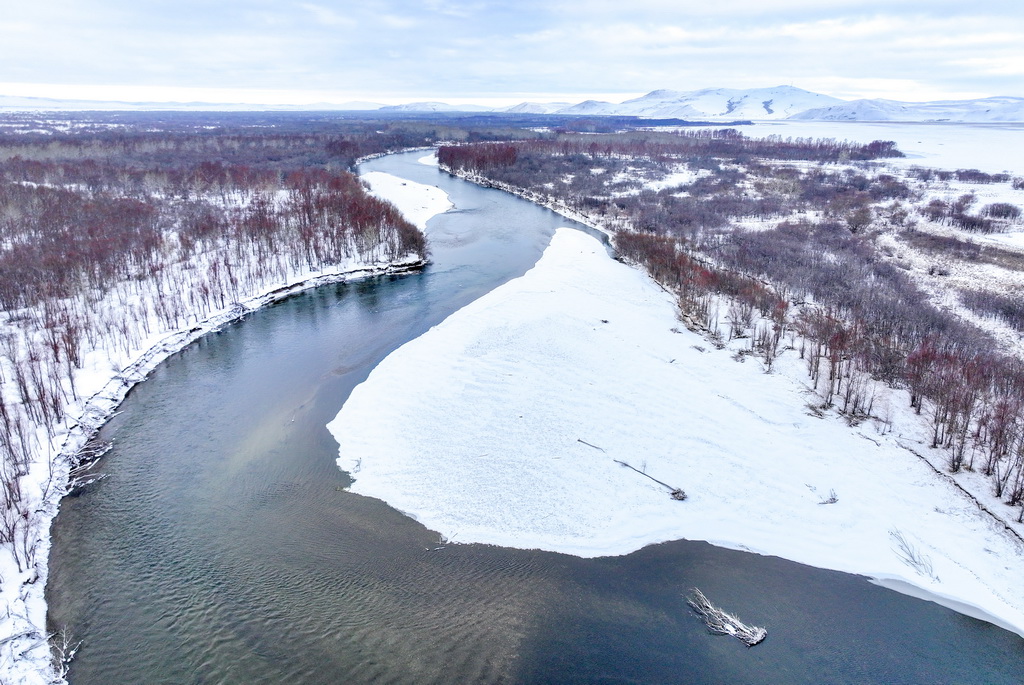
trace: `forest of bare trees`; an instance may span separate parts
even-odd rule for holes
[[[369,195],[350,168],[357,157],[430,141],[423,133],[406,131],[324,131],[252,130],[248,127],[153,130],[145,126],[66,134],[0,135],[0,522],[0,542],[20,571],[33,568],[45,502],[64,491],[62,477],[74,455],[61,454],[60,437],[85,399],[79,378],[84,374],[110,375],[153,340],[169,332],[185,329],[256,294],[321,272],[355,266],[422,260],[428,255],[424,236],[391,205]]]
[[[1011,183],[1010,177],[972,170],[944,171],[913,169],[907,181],[875,168],[874,161],[901,154],[890,141],[856,145],[829,140],[753,140],[729,131],[561,137],[550,140],[441,147],[438,160],[449,171],[521,192],[534,199],[577,211],[613,230],[619,256],[643,265],[656,280],[675,291],[683,318],[713,336],[744,337],[769,371],[788,337],[802,359],[823,408],[835,408],[854,423],[872,415],[875,383],[907,389],[913,410],[930,418],[932,448],[945,450],[948,471],[975,470],[990,477],[994,494],[1024,515],[1024,365],[1018,357],[1002,353],[989,334],[932,304],[906,271],[880,256],[875,240],[881,228],[940,249],[980,250],[973,242],[918,232],[913,215],[970,232],[1000,232],[1019,219],[1021,210],[1008,202],[978,207],[972,194],[915,208],[916,192],[908,181],[951,180],[972,184]],[[968,292],[962,296],[968,307],[1021,327],[1021,311],[1013,297]],[[691,172],[688,180],[656,190],[643,185],[644,177],[666,176],[682,167]],[[756,222],[757,230],[743,230],[742,222]]]

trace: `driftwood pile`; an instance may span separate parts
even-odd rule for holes
[[[713,606],[699,589],[695,588],[687,598],[687,602],[702,619],[709,630],[712,634],[733,636],[745,643],[749,648],[763,641],[767,635],[767,629],[760,627],[746,625],[735,616]]]
[[[72,467],[69,472],[66,494],[71,495],[88,485],[106,478],[106,474],[95,473],[90,471],[113,446],[111,442],[99,440],[93,437],[72,458]]]

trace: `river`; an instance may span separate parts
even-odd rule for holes
[[[477,545],[438,545],[437,535],[381,502],[347,492],[348,477],[336,467],[337,446],[326,428],[350,392],[384,356],[482,294],[525,271],[536,261],[556,227],[572,222],[501,191],[479,188],[416,162],[421,151],[375,159],[362,167],[441,187],[457,207],[427,225],[434,263],[422,273],[322,287],[266,308],[173,356],[132,392],[101,435],[116,445],[98,468],[109,477],[64,500],[54,527],[47,594],[51,629],[66,625],[84,643],[70,671],[71,683],[171,683],[756,682],[1019,683],[1024,681],[1024,640],[1012,633],[933,604],[877,587],[862,578],[685,540],[652,546],[626,556],[585,560],[560,554]],[[751,650],[732,639],[710,636],[684,604],[683,594],[693,586],[750,622],[769,627],[768,641]]]

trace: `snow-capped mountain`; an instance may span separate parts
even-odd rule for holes
[[[629,115],[653,118],[672,118],[718,120],[757,119],[782,119],[811,108],[826,107],[844,102],[839,99],[789,86],[779,86],[771,88],[747,89],[708,89],[686,92],[667,90],[656,90],[643,96],[617,104],[589,101],[559,111],[560,114],[598,114]]]
[[[443,102],[427,101],[388,106],[367,102],[321,103],[302,105],[264,105],[235,103],[123,102],[75,100],[0,96],[0,111],[34,110],[44,111],[108,110],[115,111],[176,110],[181,111],[375,111],[395,113],[438,112],[491,112],[529,114],[554,114],[572,116],[633,116],[658,119],[674,118],[695,121],[719,121],[788,119],[847,121],[879,121],[1024,122],[1024,97],[994,97],[972,100],[941,101],[917,103],[882,99],[844,100],[790,86],[778,86],[771,88],[739,89],[716,88],[691,91],[655,90],[643,96],[617,103],[589,99],[575,104],[563,102],[525,102],[509,107],[497,108],[468,104],[451,105]]]
[[[604,101],[592,100],[587,100],[558,110],[553,113],[561,114],[600,115],[610,115],[619,114],[616,110],[618,105]]]
[[[551,102],[545,103],[527,102],[523,102],[519,104],[497,110],[498,111],[509,113],[538,114],[551,114],[571,106],[571,103],[565,102]]]
[[[1024,98],[1014,97],[991,97],[980,99],[913,103],[882,99],[863,99],[805,111],[792,116],[793,119],[812,120],[862,121],[944,121],[967,122],[1024,122]]]
[[[398,105],[382,106],[378,111],[395,112],[479,112],[494,111],[489,107],[469,104],[453,105],[441,102],[429,101],[431,102],[418,102]]]
[[[660,119],[675,118],[688,120],[715,121],[796,119],[860,121],[1024,122],[1024,97],[994,97],[972,100],[915,103],[880,99],[848,101],[790,86],[778,86],[770,88],[738,89],[717,88],[693,91],[655,90],[641,97],[615,103],[597,100],[586,100],[577,104],[524,102],[511,107],[490,110],[495,112],[584,116],[634,116]],[[463,111],[488,111],[488,108],[465,105],[452,106],[433,101],[380,108],[384,111],[435,111],[440,112]]]

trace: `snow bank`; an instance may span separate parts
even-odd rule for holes
[[[369,185],[371,194],[394,204],[408,220],[415,224],[421,231],[425,231],[427,221],[434,216],[446,212],[454,206],[444,191],[437,187],[413,182],[382,172],[366,172],[361,177]]]
[[[713,350],[702,337],[678,328],[673,299],[639,271],[611,260],[595,238],[561,228],[535,268],[469,305],[387,357],[355,391],[329,428],[340,443],[340,466],[354,475],[353,492],[379,498],[454,540],[550,550],[587,557],[625,554],[652,543],[682,538],[697,539],[916,587],[976,607],[1024,635],[1024,556],[1020,542],[898,442],[909,439],[848,426],[832,415],[820,419],[807,410],[808,396],[796,373],[766,375],[757,362],[737,363],[729,350]],[[690,496],[684,503],[670,498],[668,489],[615,462],[621,460]],[[905,560],[908,545],[921,563],[915,568]],[[822,505],[834,489],[838,502]]]

